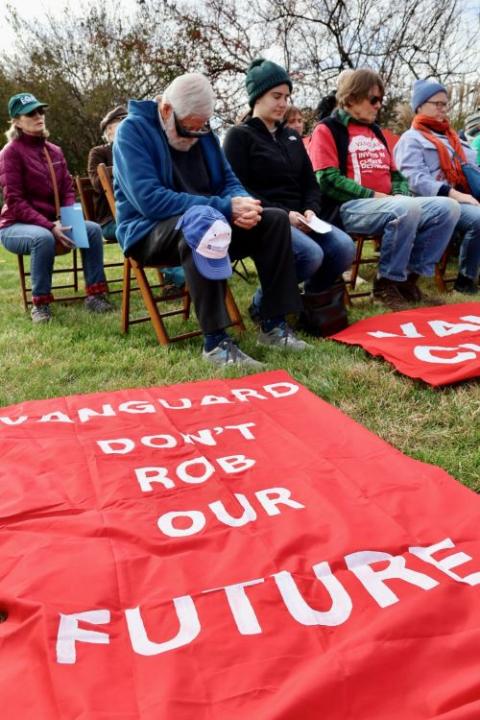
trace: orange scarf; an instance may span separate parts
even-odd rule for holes
[[[438,152],[440,165],[446,179],[451,186],[466,192],[470,192],[466,179],[462,170],[461,162],[466,162],[465,154],[458,136],[447,120],[442,121],[438,121],[431,117],[420,114],[415,116],[412,123],[412,127],[420,132],[434,145]],[[452,157],[445,144],[433,132],[444,134],[456,154]]]

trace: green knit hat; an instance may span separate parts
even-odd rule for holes
[[[284,68],[274,62],[261,58],[257,58],[251,63],[247,71],[245,82],[248,95],[249,106],[253,108],[255,103],[258,98],[272,88],[282,84],[287,84],[292,92],[292,83],[288,74]]]

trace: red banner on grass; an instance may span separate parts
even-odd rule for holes
[[[418,308],[375,316],[355,323],[330,338],[346,344],[359,345],[366,351],[375,356],[379,355],[394,365],[399,372],[416,379],[420,379],[433,386],[451,384],[480,376],[480,303],[466,303],[460,304]]]
[[[69,397],[14,406],[0,410],[1,510],[0,609],[8,617],[0,626],[0,703],[2,720],[319,720],[424,720],[477,720],[480,716],[480,678],[478,667],[480,632],[480,547],[477,497],[441,470],[407,458],[279,371],[238,379]]]

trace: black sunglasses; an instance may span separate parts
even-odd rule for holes
[[[181,137],[188,138],[196,138],[204,136],[211,132],[211,128],[208,122],[205,123],[203,127],[198,130],[189,130],[182,126],[177,117],[174,111],[173,114],[177,134]]]
[[[38,114],[38,115],[43,116],[45,115],[45,108],[43,107],[39,107],[27,113],[25,113],[25,116],[29,117],[33,117]]]
[[[383,97],[379,96],[372,96],[368,98],[369,101],[372,106],[379,104],[381,105],[383,102]]]

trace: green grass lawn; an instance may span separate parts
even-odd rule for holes
[[[233,377],[243,374],[242,370],[222,372],[213,368],[201,359],[201,338],[196,338],[164,348],[158,345],[150,322],[133,326],[127,337],[120,333],[120,295],[113,295],[118,311],[107,316],[91,316],[80,302],[53,305],[54,319],[48,326],[34,326],[22,307],[16,257],[0,248],[0,407],[26,400],[125,388],[178,383],[226,375]],[[247,317],[247,332],[241,342],[242,349],[266,364],[266,369],[283,368],[317,395],[329,402],[410,456],[441,466],[463,483],[480,491],[480,383],[475,381],[439,390],[401,376],[386,362],[369,357],[361,350],[330,341],[312,339],[313,350],[297,355],[256,347],[254,327]],[[249,284],[235,275],[232,285],[240,309],[245,315],[255,283]],[[351,322],[380,312],[380,308],[367,301],[357,301],[350,313]],[[116,246],[107,246],[105,255],[111,260],[121,258]],[[450,292],[447,302],[466,302],[466,297]],[[58,258],[57,263],[70,262],[68,257]]]

